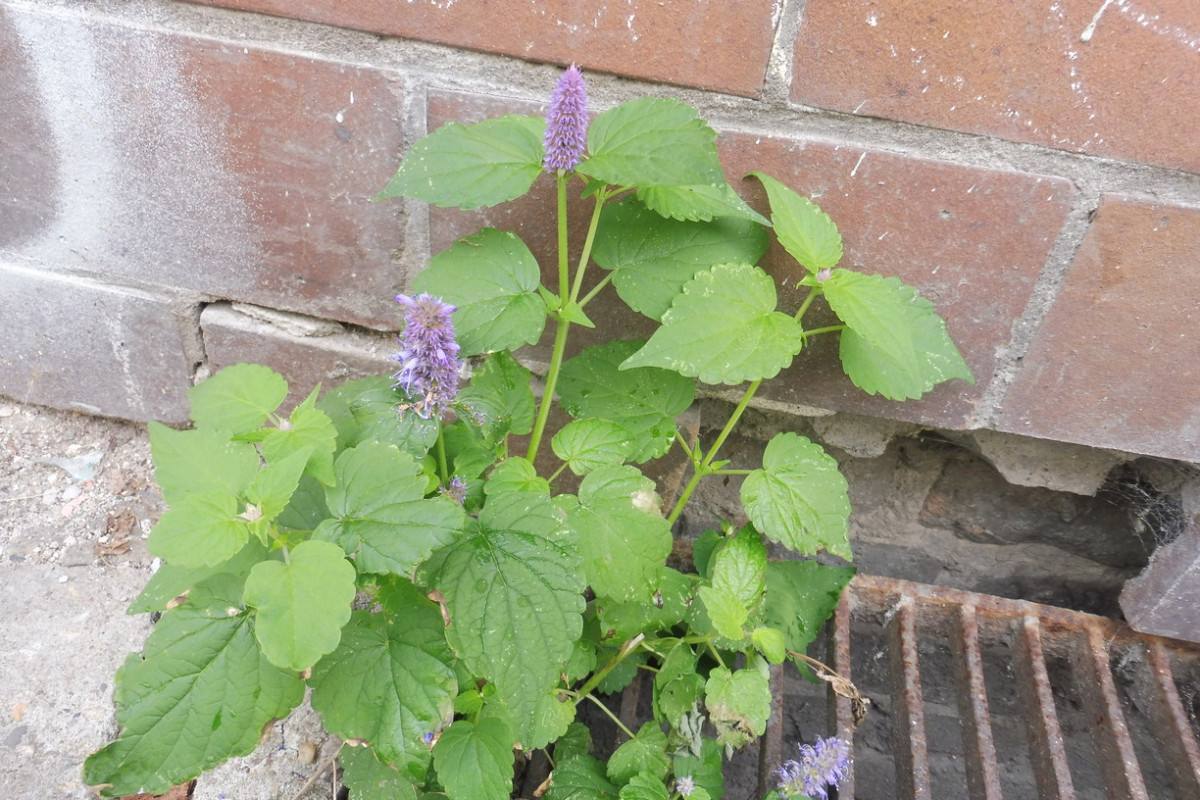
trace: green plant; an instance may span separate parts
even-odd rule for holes
[[[354,799],[444,794],[453,800],[502,800],[512,793],[513,752],[547,748],[555,764],[547,800],[610,795],[639,800],[721,797],[721,755],[763,734],[769,711],[768,663],[798,663],[854,571],[809,560],[769,560],[768,540],[806,557],[824,551],[849,559],[847,483],[822,447],[792,432],[771,439],[758,470],[731,469],[719,452],[763,381],[781,372],[814,335],[839,335],[843,368],[858,387],[893,399],[916,398],[944,379],[972,377],[931,304],[898,280],[838,268],[843,246],[835,225],[817,206],[766,174],[753,173],[767,190],[769,221],[744,203],[723,177],[712,130],[689,106],[667,99],[637,99],[587,119],[583,79],[573,67],[555,89],[548,118],[509,116],[472,125],[449,124],[415,143],[381,197],[407,196],[442,206],[473,208],[516,199],[547,171],[557,184],[558,285],[542,286],[538,262],[515,234],[486,228],[435,256],[401,300],[407,316],[396,376],[350,382],[281,416],[285,379],[263,366],[232,366],[190,390],[192,430],[149,426],[157,479],[169,508],[150,535],[150,548],[164,562],[130,612],[164,612],[142,653],[130,656],[115,679],[120,737],[87,759],[85,778],[107,796],[162,791],[256,745],[264,725],[291,712],[308,689],[327,729],[352,745],[339,754]],[[604,763],[591,756],[575,709],[628,684],[639,669],[653,672],[654,715]],[[749,523],[704,533],[694,545],[695,575],[669,568],[673,527],[700,480],[736,475]],[[590,305],[610,284],[621,301],[658,324],[648,340],[613,339],[566,358],[571,328],[593,326]],[[693,403],[697,382],[745,386],[741,400],[712,442],[689,442],[677,432],[676,417]],[[806,297],[795,311],[778,310],[775,280],[759,266],[770,231],[805,270]],[[685,450],[692,474],[669,510],[638,467],[674,447]],[[555,333],[540,400],[514,350],[538,341],[548,321]],[[572,184],[594,205],[583,243],[568,242],[567,199]],[[573,418],[548,441],[559,466],[547,477],[535,471],[555,401]],[[821,296],[841,322],[806,330],[804,316]],[[574,495],[555,490],[564,469],[582,478]],[[790,761],[780,784],[802,787],[801,765]],[[604,276],[585,294],[585,273],[598,265]],[[460,358],[470,359],[470,379],[459,389]]]

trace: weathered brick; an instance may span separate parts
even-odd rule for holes
[[[180,421],[187,417],[186,391],[191,384],[184,332],[188,324],[168,302],[141,292],[115,289],[81,280],[0,265],[0,295],[4,300],[4,311],[0,318],[0,393],[24,402],[140,421],[157,420]]]
[[[1200,209],[1175,207],[1107,194],[1099,208],[1059,292],[1005,398],[998,423],[999,429],[1035,436],[1200,462],[1200,274],[1195,265],[1200,246]]]
[[[388,359],[398,348],[393,337],[334,326],[307,332],[292,329],[224,303],[207,306],[201,314],[200,321],[208,363],[214,373],[224,367],[239,363],[265,364],[281,373],[289,382],[289,403],[293,404],[302,400],[320,383],[323,393],[348,380],[364,377],[392,374],[397,365]]]
[[[1200,642],[1200,616],[1195,612],[1200,605],[1200,521],[1195,521],[1175,540],[1160,547],[1155,553],[1150,565],[1135,579],[1127,581],[1120,597],[1121,608],[1132,627],[1139,631],[1196,642]]]
[[[1093,0],[1027,0],[986,6],[949,0],[915,3],[904,0],[809,0],[795,44],[792,97],[796,103],[1033,143],[1070,151],[1109,156],[1200,172],[1200,143],[1193,123],[1200,118],[1200,72],[1197,61],[1196,5],[1194,0],[1161,0],[1152,4]]]
[[[666,3],[649,0],[625,0],[620,3],[580,3],[569,0],[547,0],[504,3],[482,8],[480,4],[422,0],[401,5],[393,0],[310,0],[301,4],[290,0],[191,0],[197,2],[259,12],[528,59],[566,64],[574,62],[586,69],[749,96],[760,95],[773,42],[778,0],[712,0],[702,3]]]
[[[211,295],[381,327],[392,325],[390,298],[404,277],[392,256],[402,242],[397,207],[368,202],[393,174],[400,141],[401,84],[395,73],[212,40],[119,25],[91,17],[12,9],[0,18],[0,53],[15,53],[29,81],[0,80],[0,102],[9,118],[31,127],[19,135],[0,135],[0,163],[9,174],[0,215],[0,249],[18,259],[149,284],[184,287]]]
[[[896,403],[863,394],[845,377],[837,357],[836,336],[820,337],[778,378],[763,387],[763,398],[949,427],[967,427],[997,365],[997,350],[1007,343],[1063,223],[1075,193],[1068,181],[1030,174],[974,168],[835,145],[823,141],[759,137],[740,133],[723,133],[718,142],[729,180],[756,208],[766,211],[765,196],[758,181],[740,177],[756,169],[767,173],[818,202],[833,218],[845,238],[844,267],[895,276],[920,289],[948,320],[948,326],[979,382],[974,388],[958,380],[943,385],[919,401]],[[547,286],[556,286],[553,185],[542,179],[530,194],[513,202],[473,212],[433,208],[430,238],[435,252],[484,225],[516,231],[539,259]],[[431,128],[451,119],[471,122],[506,113],[531,113],[522,106],[476,95],[439,93],[430,97],[429,116]],[[593,319],[626,337],[649,336],[653,324],[612,297],[588,310]],[[801,276],[794,262],[776,245],[763,264],[785,284]],[[589,204],[577,203],[572,241],[581,242]],[[573,348],[592,344],[597,336],[588,330],[572,329]],[[797,308],[801,297],[796,291],[780,290],[783,306]],[[814,306],[810,328],[834,322]],[[544,336],[540,352],[548,352],[549,338]]]

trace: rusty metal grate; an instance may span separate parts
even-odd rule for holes
[[[798,680],[778,678],[777,713],[761,746],[758,769],[760,796],[775,785],[769,770],[791,755],[792,741],[813,736],[790,719],[811,721],[819,705],[827,706],[828,728],[855,743],[855,774],[839,788],[838,800],[868,799],[1073,800],[1200,799],[1200,749],[1195,705],[1200,685],[1200,646],[1139,634],[1119,622],[1063,609],[901,581],[860,575],[853,581],[833,620],[826,663],[854,683],[872,703],[867,718],[855,729],[850,701]]]

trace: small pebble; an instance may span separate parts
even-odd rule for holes
[[[70,576],[64,575],[61,576],[59,576],[58,581],[60,583],[64,583],[68,582]]]
[[[298,747],[298,759],[305,764],[311,764],[315,763],[318,753],[318,748],[316,744],[309,741],[304,741]]]

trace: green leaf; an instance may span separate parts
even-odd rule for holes
[[[781,631],[774,628],[759,627],[753,630],[750,639],[768,661],[778,664],[786,660],[787,656],[785,637]]]
[[[578,537],[578,547],[589,584],[598,596],[620,600],[631,600],[640,589],[657,581],[672,547],[670,525],[661,513],[654,483],[632,466],[609,466],[600,468],[586,476],[581,483],[578,495],[579,505],[568,514],[568,522]]]
[[[705,184],[718,185],[725,182],[715,145],[716,134],[698,115],[694,108],[671,99],[639,98],[624,103],[597,116],[588,129],[588,151],[592,155],[576,168],[578,172],[616,186],[691,186]]]
[[[423,458],[436,442],[439,430],[439,420],[421,418],[417,413],[403,413],[398,409],[411,401],[402,391],[392,388],[392,380],[385,377],[371,377],[348,382],[330,392],[318,401],[318,407],[330,417],[338,432],[338,447],[342,449],[352,448],[365,441],[377,441],[393,444],[418,459]]]
[[[842,240],[836,226],[829,216],[810,200],[798,194],[777,180],[761,172],[750,173],[762,182],[768,195],[775,232],[781,244],[802,266],[813,272],[834,267],[840,260],[843,253]]]
[[[417,800],[417,792],[412,782],[401,776],[397,770],[379,760],[373,748],[365,746],[360,747],[346,746],[340,750],[338,758],[343,770],[341,782],[349,788],[349,800]]]
[[[164,562],[152,576],[143,590],[130,606],[127,613],[132,614],[165,611],[169,603],[203,581],[215,575],[228,574],[243,582],[253,565],[267,558],[267,548],[256,540],[250,540],[242,550],[233,557],[215,565],[203,567],[182,567]]]
[[[583,583],[578,556],[560,513],[544,494],[514,493],[490,497],[477,521],[469,522],[465,536],[436,552],[422,568],[420,584],[436,588],[442,593],[452,621],[445,636],[471,672],[493,681],[503,702],[514,716],[517,740],[525,741],[536,728],[539,709],[582,632]]]
[[[578,756],[585,756],[589,754],[592,744],[590,729],[582,722],[572,722],[565,734],[555,742],[553,754],[555,761],[561,764],[568,759]],[[603,775],[602,769],[598,774]]]
[[[688,221],[709,221],[715,218],[734,218],[770,227],[770,221],[752,209],[725,181],[717,185],[679,186],[647,186],[639,188],[636,196],[645,206],[663,217]]]
[[[484,491],[488,496],[499,495],[511,492],[530,492],[550,495],[550,485],[545,479],[538,476],[531,462],[521,457],[512,457],[497,464],[490,473],[484,487]]]
[[[281,530],[296,531],[312,531],[330,515],[325,500],[325,488],[315,479],[305,474],[301,479],[288,505],[275,521],[276,526]]]
[[[554,436],[551,443],[554,453],[577,475],[583,475],[604,466],[623,464],[633,453],[634,443],[627,429],[615,422],[601,419],[574,420],[563,427]]]
[[[713,587],[729,593],[748,609],[756,605],[762,594],[765,584],[765,573],[767,565],[767,554],[760,535],[752,525],[745,525],[733,536],[726,539],[714,556],[711,580]]]
[[[267,432],[261,444],[262,456],[269,462],[274,462],[302,450],[310,450],[310,455],[304,471],[328,487],[334,482],[333,467],[337,436],[336,428],[327,414],[316,407],[316,389],[289,416],[288,425]]]
[[[327,490],[327,501],[331,518],[321,523],[313,534],[315,538],[336,543],[356,559],[358,570],[365,573],[390,573],[407,576],[436,549],[453,541],[463,526],[465,515],[457,503],[446,497],[425,498],[426,482],[412,456],[391,445],[378,442],[366,442],[342,453],[335,462],[336,485]]]
[[[723,263],[756,263],[766,251],[769,239],[762,227],[755,223],[726,217],[710,224],[668,220],[633,200],[627,199],[604,207],[592,256],[602,268],[615,271],[613,281],[619,295],[630,308],[655,320],[660,320],[684,285],[704,269]]]
[[[695,395],[695,381],[672,372],[655,368],[621,370],[620,365],[642,345],[640,340],[619,340],[589,348],[563,364],[557,389],[563,409],[576,418],[602,418],[618,423],[628,431],[637,445],[632,460],[638,463],[666,454],[676,434],[675,417],[690,407]]]
[[[474,208],[493,205],[524,195],[542,172],[544,121],[541,117],[511,115],[468,125],[449,123],[414,143],[394,176],[376,199],[405,196],[444,207]]]
[[[176,431],[152,420],[148,425],[152,456],[155,466],[154,477],[168,505],[173,505],[187,495],[216,492],[232,495],[240,495],[258,472],[260,457],[251,443],[230,441],[229,434],[220,431],[204,430]]]
[[[710,717],[718,732],[718,745],[739,748],[763,734],[770,711],[771,695],[766,670],[752,665],[732,672],[722,666],[713,670],[706,684],[706,704]]]
[[[355,570],[347,561],[341,548],[327,542],[309,540],[302,542],[291,550],[288,562],[264,561],[254,566],[245,582],[243,594],[246,603],[257,609],[255,633],[264,653],[274,665],[298,671],[307,669],[336,648],[351,611],[350,605],[356,595]]]
[[[800,325],[790,316],[776,311],[777,296],[773,279],[760,268],[744,264],[723,264],[701,272],[684,286],[683,290],[663,317],[663,323],[643,348],[624,362],[621,367],[661,367],[712,384],[722,383],[733,384],[773,377],[789,365],[804,343]]]
[[[453,671],[447,664],[452,658],[445,640],[443,623],[436,605],[423,598],[411,586],[390,604],[386,615],[355,611],[336,650],[316,664],[312,678],[312,703],[328,730],[345,739],[367,739],[386,763],[393,764],[406,779],[423,781],[429,760],[429,746],[423,737],[440,731],[452,721],[454,699],[459,687]]]
[[[697,657],[690,645],[680,641],[667,655],[654,679],[654,704],[657,714],[673,728],[678,728],[684,716],[689,713],[704,694],[705,679],[696,672]]]
[[[199,428],[226,431],[230,433],[242,433],[256,430],[288,395],[288,385],[284,378],[266,366],[247,364],[238,364],[223,369],[213,376],[188,390],[191,409],[189,416]]]
[[[855,573],[855,568],[826,566],[814,561],[785,561],[768,563],[766,578],[765,623],[781,632],[787,650],[803,653],[816,638],[825,622],[834,612],[842,592]]]
[[[559,760],[551,776],[551,784],[545,795],[545,800],[614,800],[618,797],[619,789],[606,777],[604,763],[589,755],[574,755]]]
[[[414,289],[437,296],[458,307],[452,316],[456,337],[463,357],[519,347],[539,340],[546,321],[545,304],[539,293],[540,271],[536,260],[528,248],[515,234],[486,227],[474,235],[458,241],[431,259],[428,267],[413,279]]]
[[[703,739],[700,756],[689,753],[679,754],[674,757],[673,771],[676,776],[691,775],[697,787],[704,789],[713,800],[720,800],[724,794],[724,776],[721,746],[713,739]]]
[[[618,641],[624,641],[641,632],[670,629],[687,615],[688,608],[695,600],[695,576],[685,575],[660,563],[657,580],[645,584],[636,591],[632,599],[624,602],[605,600],[597,609],[600,624],[606,635],[613,637]]]
[[[147,641],[142,656],[131,655],[117,672],[115,690],[119,738],[88,758],[84,768],[84,781],[90,786],[104,786],[103,796],[116,797],[142,792],[163,793],[232,757],[250,753],[257,746],[263,727],[274,719],[283,718],[303,699],[304,685],[295,674],[269,664],[255,642],[250,618],[241,607],[239,580],[222,575],[195,588],[186,604],[164,614]]]
[[[627,784],[620,789],[619,796],[622,800],[668,800],[669,795],[663,779],[647,773],[640,773],[631,778]]]
[[[734,593],[726,589],[704,586],[698,588],[698,594],[702,601],[714,628],[722,636],[735,642],[746,638],[742,626],[748,618],[748,610],[745,603]]]
[[[246,490],[245,499],[256,508],[259,515],[258,522],[271,522],[286,508],[297,488],[301,477],[309,461],[310,449],[305,448],[281,456],[272,460],[260,470]]]
[[[634,776],[643,773],[657,777],[660,781],[664,779],[670,767],[670,760],[666,754],[667,742],[666,735],[655,721],[650,721],[643,724],[634,738],[620,745],[610,758],[607,767],[608,778],[618,784],[628,783]]]
[[[516,361],[508,351],[491,354],[474,372],[470,382],[459,394],[457,399],[476,417],[475,421],[490,444],[496,444],[509,434],[523,435],[531,432],[535,413],[535,403],[531,387],[530,372]]]
[[[151,553],[179,567],[203,567],[216,565],[236,555],[246,545],[250,531],[245,520],[237,518],[241,507],[238,498],[221,491],[209,491],[184,496],[172,505],[160,518],[151,532],[148,543]]]
[[[918,295],[914,288],[903,284],[898,278],[864,274],[838,269],[823,284],[830,307],[848,326],[840,335],[840,355],[844,369],[855,385],[872,395],[879,394],[891,400],[916,399],[941,382],[956,378],[975,383],[972,374],[946,330],[945,323],[928,300]]]
[[[501,720],[494,718],[481,718],[476,724],[466,720],[456,721],[443,733],[434,750],[434,763],[449,800],[508,800],[513,790],[513,734]]]
[[[852,557],[847,535],[850,507],[846,480],[838,470],[837,462],[818,445],[795,433],[784,433],[772,438],[764,452],[763,467],[747,476],[741,488],[743,506],[755,527],[766,537],[802,554],[812,555],[823,549],[848,560]]]

